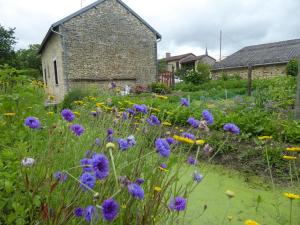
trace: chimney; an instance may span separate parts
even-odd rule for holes
[[[171,53],[166,53],[166,58],[170,58],[171,57]]]

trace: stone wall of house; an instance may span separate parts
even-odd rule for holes
[[[278,65],[270,65],[253,67],[252,74],[253,79],[266,78],[274,77],[275,76],[282,75],[286,73],[286,66],[285,64],[282,64]],[[248,77],[248,68],[240,68],[236,69],[232,69],[224,70],[212,71],[212,75],[213,79],[217,79],[221,77],[223,73],[229,75],[227,76],[231,76],[238,75],[245,79]]]
[[[213,66],[214,65],[216,61],[210,57],[206,56],[205,56],[200,59],[202,60],[197,60],[196,63],[197,66],[199,63],[205,64],[209,64],[207,65]]]
[[[44,83],[47,84],[46,90],[45,90],[48,95],[52,95],[55,96],[55,100],[58,101],[62,101],[63,98],[66,92],[66,85],[65,87],[66,82],[64,74],[63,59],[63,54],[62,41],[60,36],[56,34],[53,34],[49,39],[46,44],[42,52],[42,63],[43,75]],[[56,60],[57,68],[58,83],[57,85],[55,81],[54,64],[54,60]]]
[[[86,86],[100,87],[105,86],[113,80],[120,86],[140,84],[146,85],[156,80],[157,70],[157,51],[156,34],[153,32],[115,0],[107,0],[99,5],[66,22],[60,27],[65,37],[66,57],[66,72],[70,81],[70,87]]]

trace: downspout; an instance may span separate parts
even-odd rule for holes
[[[163,39],[161,38],[160,38],[156,40],[156,56],[155,54],[156,62],[156,83],[158,81],[159,75],[159,69],[158,54],[158,46],[157,48],[158,45],[157,44]]]
[[[66,50],[65,37],[62,33],[58,32],[53,29],[54,27],[51,26],[51,31],[56,34],[62,37],[62,41],[63,55],[63,63],[64,73],[65,81],[66,91],[69,92],[69,82],[67,70],[67,59]],[[62,25],[59,26],[63,27]]]

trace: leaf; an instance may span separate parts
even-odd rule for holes
[[[41,203],[41,199],[39,195],[36,195],[33,200],[33,202],[34,206],[39,207],[40,207]]]

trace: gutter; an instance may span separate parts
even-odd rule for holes
[[[66,91],[69,92],[69,82],[67,70],[67,59],[66,50],[65,37],[62,33],[55,31],[53,26],[50,27],[51,32],[52,32],[62,37],[62,41],[63,55],[63,60],[62,64],[63,62],[64,73],[65,81]],[[62,23],[60,26],[63,28],[63,27]]]
[[[157,39],[156,40],[156,47],[155,45],[156,49],[155,57],[156,59],[156,81],[154,82],[158,82],[159,76],[159,67],[158,52],[158,46],[157,46],[160,41],[162,40],[161,36]],[[157,38],[157,35],[156,36]]]
[[[248,68],[248,66],[238,66],[234,67],[225,67],[221,68],[211,69],[211,71],[215,71],[224,70],[235,69]],[[288,61],[284,61],[284,62],[267,63],[263,64],[253,64],[252,67],[264,66],[273,65],[277,65],[284,64],[288,63]]]

